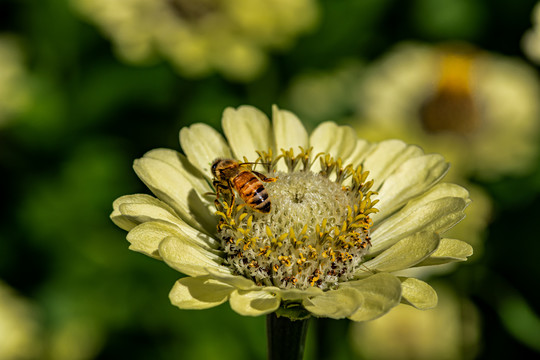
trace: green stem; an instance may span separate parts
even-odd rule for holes
[[[304,351],[305,341],[308,325],[308,319],[298,320],[291,320],[290,318],[282,316],[278,317],[275,313],[267,315],[267,322],[268,360],[302,360]]]

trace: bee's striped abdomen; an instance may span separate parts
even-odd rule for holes
[[[233,179],[233,185],[246,204],[255,210],[264,213],[270,212],[271,206],[269,195],[262,182],[252,173],[248,171],[243,171]]]

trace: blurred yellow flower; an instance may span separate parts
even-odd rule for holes
[[[472,174],[485,178],[493,178],[504,174],[521,173],[529,169],[537,155],[539,120],[539,85],[536,72],[522,61],[474,49],[462,44],[437,47],[412,43],[405,43],[399,45],[367,71],[358,92],[359,116],[357,129],[362,136],[373,141],[395,137],[421,145],[426,151],[446,154],[453,167],[453,176],[466,177]]]
[[[394,272],[413,267],[462,261],[472,254],[472,247],[461,241],[440,236],[464,217],[463,211],[470,201],[468,191],[457,185],[441,182],[449,167],[440,154],[426,154],[418,147],[396,140],[371,143],[357,138],[353,129],[330,122],[321,123],[310,136],[295,114],[274,107],[272,125],[264,113],[250,106],[225,109],[222,124],[228,142],[213,128],[201,123],[180,130],[180,141],[186,156],[169,149],[154,149],[135,161],[134,168],[139,177],[158,198],[141,194],[123,196],[114,202],[111,217],[115,224],[127,231],[131,249],[163,261],[188,276],[178,280],[170,294],[171,303],[183,309],[206,309],[229,301],[231,308],[242,315],[255,316],[275,312],[295,319],[310,315],[364,321],[379,317],[401,302],[422,309],[436,306],[437,294],[428,284],[415,278],[397,277]],[[264,184],[271,200],[267,213],[256,212],[237,196],[222,188],[219,200],[211,194],[213,176],[220,167],[215,160],[220,158],[238,159],[264,166],[268,175],[278,179]],[[256,195],[261,194],[262,188],[257,185]]]
[[[60,322],[55,328],[48,332],[47,356],[44,357],[57,360],[86,360],[95,359],[104,344],[105,336],[103,330],[98,327],[90,320],[76,317]]]
[[[0,126],[8,122],[28,105],[30,96],[29,79],[26,70],[23,65],[24,61],[22,51],[18,40],[13,36],[1,33],[0,38]]]
[[[36,311],[28,300],[23,298],[15,292],[12,288],[0,281],[0,359],[5,360],[9,360],[38,359],[42,353],[43,347],[43,334],[42,334]]]
[[[406,306],[399,306],[391,310],[385,317],[369,322],[352,324],[350,335],[350,341],[356,352],[364,358],[378,360],[400,360],[404,359],[427,360],[435,359],[446,360],[473,359],[478,349],[480,333],[478,314],[475,307],[470,303],[463,299],[458,298],[455,293],[445,286],[437,286],[437,291],[442,295],[437,308],[420,312],[416,311]]]
[[[267,51],[273,49],[283,49],[291,46],[297,36],[313,28],[317,21],[318,9],[314,0],[267,0],[263,1],[241,0],[230,1],[216,0],[192,1],[188,0],[73,0],[76,7],[86,16],[100,27],[113,42],[119,55],[124,59],[133,63],[143,63],[158,55],[165,57],[175,65],[180,74],[191,77],[203,76],[215,70],[234,80],[245,81],[252,79],[262,71],[267,61]]]

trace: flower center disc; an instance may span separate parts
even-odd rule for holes
[[[230,196],[225,196],[218,204],[218,213],[221,217],[218,233],[227,257],[226,261],[235,273],[250,278],[260,285],[305,289],[314,285],[324,290],[336,287],[338,283],[352,278],[370,247],[369,232],[371,221],[369,214],[376,211],[370,198],[373,193],[368,190],[372,182],[365,182],[368,173],[350,166],[341,167],[341,160],[334,161],[331,157],[320,158],[322,171],[314,172],[310,170],[312,163],[308,149],[295,157],[290,151],[270,161],[267,154],[261,155],[261,161],[267,164],[268,176],[277,177],[276,182],[263,183],[271,202],[270,213],[259,213],[236,197],[235,204],[229,209]],[[290,172],[274,172],[277,161],[284,157]],[[301,169],[300,159],[304,165]]]
[[[480,125],[480,112],[473,94],[472,84],[474,73],[474,56],[470,54],[462,54],[457,53],[441,56],[438,83],[436,91],[420,108],[420,115],[421,123],[425,131],[432,134],[448,132],[465,136],[473,133]]]
[[[304,224],[308,224],[308,236],[314,231],[313,225],[320,223],[323,219],[327,219],[327,226],[331,227],[341,225],[347,214],[347,208],[354,205],[340,186],[326,177],[310,172],[304,172],[284,173],[280,172],[276,173],[277,181],[265,185],[272,202],[273,210],[267,216],[257,215],[258,220],[253,226],[262,236],[267,225],[274,234],[280,234],[288,232],[292,227],[297,234],[302,230]]]
[[[218,1],[212,0],[197,1],[189,0],[166,0],[178,17],[186,21],[191,22],[196,22],[200,20],[211,13],[216,11],[219,6]]]

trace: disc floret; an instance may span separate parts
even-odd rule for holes
[[[340,282],[350,280],[361,265],[364,257],[371,247],[369,232],[372,222],[370,215],[378,210],[374,206],[378,200],[370,200],[375,193],[370,191],[373,181],[367,181],[368,172],[363,170],[361,166],[344,165],[341,159],[322,154],[312,155],[311,149],[302,149],[295,155],[292,149],[282,150],[279,156],[273,157],[271,152],[259,152],[259,158],[255,165],[262,164],[269,176],[276,177],[277,181],[265,185],[272,202],[272,210],[267,214],[258,213],[238,199],[229,210],[230,197],[224,196],[217,204],[219,217],[218,234],[226,255],[226,262],[235,273],[251,279],[261,286],[276,286],[283,289],[317,287],[324,290],[336,288]],[[278,163],[284,164],[285,171],[278,171]]]

